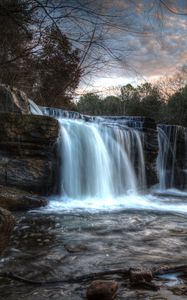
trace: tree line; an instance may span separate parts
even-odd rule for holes
[[[152,118],[158,123],[174,124],[183,126],[187,127],[187,85],[182,86],[178,87],[174,92],[169,91],[169,85],[162,90],[162,85],[154,85],[150,83],[144,83],[135,87],[130,84],[121,87],[119,96],[110,96],[102,97],[96,94],[92,93],[88,93],[85,95],[80,97],[80,99],[77,103],[77,110],[83,114],[98,115],[111,115],[118,116],[122,115],[137,116],[143,116]]]

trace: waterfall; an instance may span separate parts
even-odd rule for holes
[[[61,125],[61,152],[62,156],[61,188],[61,192],[70,198],[79,199],[90,197],[100,198],[104,199],[116,197],[126,194],[133,193],[137,193],[138,189],[144,189],[146,184],[144,160],[142,142],[143,144],[143,134],[131,128],[113,123],[91,122],[87,122],[80,120],[76,120],[60,118],[59,121]]]
[[[159,152],[157,160],[157,169],[159,180],[159,189],[162,190],[170,188],[185,188],[185,168],[184,170],[186,159],[186,151],[185,132],[185,128],[180,126],[170,125],[162,125],[157,126],[158,132]]]
[[[93,198],[104,199],[109,199],[128,194],[138,194],[136,192],[145,190],[146,186],[145,166],[143,146],[144,140],[144,136],[142,130],[142,118],[116,117],[94,117],[82,115],[77,112],[65,111],[61,109],[56,109],[44,107],[37,107],[30,102],[31,113],[38,114],[48,115],[55,118],[59,121],[61,132],[59,140],[60,161],[60,193],[68,198],[75,199]]]
[[[57,179],[60,195],[52,195],[50,199],[50,203],[46,210],[50,211],[63,209],[68,211],[81,210],[92,210],[96,211],[100,210],[129,209],[152,209],[157,210],[187,212],[187,207],[183,202],[184,197],[186,197],[187,181],[187,129],[180,126],[158,124],[156,132],[154,120],[142,117],[131,117],[125,116],[115,117],[104,116],[100,117],[83,115],[77,112],[66,111],[59,109],[37,106],[34,102],[30,101],[30,109],[32,114],[47,115],[57,119],[60,126],[60,133],[58,141],[59,157],[59,165]],[[154,190],[153,193],[147,193],[147,187],[156,183],[155,160],[158,148],[159,147],[156,168],[159,180],[159,190]],[[160,197],[159,192],[165,193]]]

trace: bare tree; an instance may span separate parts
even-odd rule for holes
[[[62,38],[66,36],[70,42],[73,49],[77,49],[79,53],[79,61],[76,67],[81,76],[89,75],[91,73],[98,72],[108,65],[108,69],[113,62],[123,60],[123,65],[129,67],[128,56],[125,62],[125,57],[129,52],[131,53],[133,49],[127,45],[118,45],[115,41],[115,37],[120,41],[120,35],[151,35],[155,29],[155,20],[160,25],[165,11],[181,14],[179,10],[174,9],[172,2],[177,5],[176,1],[158,0],[153,0],[146,3],[127,0],[120,2],[120,5],[113,5],[111,1],[85,0],[2,0],[0,4],[0,27],[1,31],[0,40],[1,44],[0,49],[0,64],[1,74],[5,74],[1,81],[13,84],[20,82],[20,87],[24,85],[24,78],[28,77],[27,84],[34,84],[32,72],[32,59],[40,56],[42,49],[42,41],[47,29],[53,27],[58,31]],[[71,76],[64,86],[64,92],[76,79],[76,71],[75,76]],[[142,15],[143,23],[137,16],[133,11],[137,11]],[[9,33],[7,36],[7,28],[9,28]],[[6,73],[1,71],[6,69]],[[22,67],[26,65],[28,68]]]

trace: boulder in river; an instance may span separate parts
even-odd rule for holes
[[[90,300],[111,300],[115,299],[117,290],[118,288],[118,284],[114,281],[98,280],[94,280],[87,289],[87,299]]]

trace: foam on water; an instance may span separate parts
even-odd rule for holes
[[[57,198],[51,197],[48,207],[42,208],[45,212],[55,212],[59,213],[66,212],[75,212],[77,211],[82,212],[86,211],[91,213],[104,212],[108,212],[124,210],[145,210],[165,212],[171,212],[182,213],[187,214],[187,203],[182,199],[173,198],[171,202],[171,197],[166,197],[160,198],[151,194],[145,195],[140,195],[131,194],[120,197],[110,198],[105,199],[93,198],[87,198],[83,200],[81,199]]]

